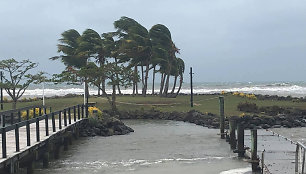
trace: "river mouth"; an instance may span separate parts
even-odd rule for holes
[[[249,164],[236,157],[236,154],[232,153],[228,144],[217,135],[219,130],[215,129],[210,129],[189,123],[165,120],[125,120],[124,123],[136,131],[128,135],[105,137],[98,137],[82,138],[74,142],[68,151],[62,153],[60,159],[52,162],[49,169],[37,169],[34,173],[48,174],[63,173],[68,174],[79,173],[77,174],[102,173],[112,174],[115,173],[136,173],[149,174],[158,173],[181,174],[191,172],[194,174],[203,173],[211,174],[250,173],[251,169]]]

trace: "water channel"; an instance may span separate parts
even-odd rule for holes
[[[251,173],[250,164],[237,158],[235,154],[230,150],[228,143],[218,137],[218,129],[210,129],[192,124],[183,122],[160,120],[125,120],[125,124],[133,128],[135,132],[128,135],[105,137],[98,137],[82,138],[74,142],[68,151],[62,153],[60,159],[52,162],[49,169],[36,169],[35,173],[42,174],[76,174],[89,174],[93,173],[106,174],[124,173],[143,174],[154,174],[158,173],[179,174],[191,173],[196,174],[238,174]]]

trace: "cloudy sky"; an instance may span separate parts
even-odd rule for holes
[[[133,18],[148,29],[154,25],[160,23],[165,25],[170,29],[174,41],[181,50],[179,57],[184,59],[187,67],[185,75],[188,82],[189,66],[194,68],[196,82],[244,81],[306,81],[306,1],[301,0],[177,0],[67,0],[0,0],[0,59],[13,58],[20,59],[29,59],[39,63],[38,69],[52,74],[61,72],[64,68],[63,63],[47,60],[53,56],[58,55],[56,45],[62,32],[72,28],[78,30],[81,34],[86,28],[91,28],[100,33],[114,31],[113,22],[123,16],[127,16]]]

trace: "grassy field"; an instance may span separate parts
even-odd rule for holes
[[[157,96],[151,96],[143,97],[139,96],[135,97],[131,96],[118,96],[117,99],[118,103],[117,103],[119,110],[132,110],[139,109],[148,110],[153,108],[158,110],[165,111],[182,111],[186,112],[193,109],[203,112],[210,112],[215,114],[219,114],[219,102],[218,95],[194,95],[194,106],[192,109],[190,106],[190,96],[179,96],[176,98],[161,98]],[[255,103],[259,106],[271,106],[275,105],[279,106],[306,109],[306,102],[279,101],[267,100],[259,100],[249,99],[237,96],[233,96],[232,94],[225,94],[225,115],[229,116],[234,115],[239,115],[242,113],[237,110],[237,105],[241,102],[246,102],[246,101]],[[65,108],[66,107],[83,103],[83,97],[79,97],[48,99],[46,101],[46,107],[52,107],[53,111]],[[109,109],[110,107],[105,97],[92,97],[88,100],[91,102],[96,102],[98,107],[102,109]],[[32,102],[19,102],[17,105],[18,108],[42,103],[42,101],[36,101]],[[5,103],[4,106],[5,110],[11,109],[11,103]]]

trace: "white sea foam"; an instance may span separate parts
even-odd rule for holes
[[[252,171],[251,168],[239,168],[237,169],[233,169],[221,172],[220,174],[243,174],[250,173]]]
[[[233,92],[237,91],[242,92],[249,93],[273,95],[286,96],[290,95],[296,97],[302,97],[306,96],[306,83],[262,83],[258,84],[254,83],[218,83],[212,84],[200,83],[194,85],[193,92],[199,94],[208,94],[219,93],[223,91],[228,92]],[[47,85],[44,92],[46,96],[63,96],[69,94],[74,94],[81,95],[85,92],[82,86],[74,86],[62,85],[58,86],[52,85]],[[43,94],[43,89],[39,86],[35,86],[25,91],[24,96],[27,97],[41,97]],[[179,93],[190,94],[190,88],[188,85],[184,85]],[[121,89],[122,94],[132,94],[133,90],[129,88],[127,89]],[[97,89],[91,88],[89,93],[92,95],[98,93]],[[112,92],[110,88],[107,88],[107,94]],[[152,93],[150,89],[148,89],[148,93]],[[5,97],[9,95],[4,92]],[[160,91],[157,88],[155,91],[156,92]],[[140,89],[138,93],[141,93]]]

